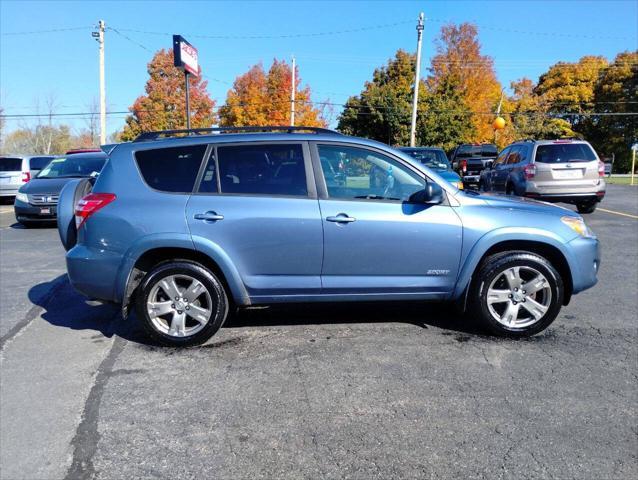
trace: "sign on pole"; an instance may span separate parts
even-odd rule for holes
[[[197,77],[199,74],[198,57],[198,50],[194,47],[180,35],[173,35],[173,42],[174,64],[176,67],[184,70],[185,78],[186,124],[186,128],[190,130],[190,112],[189,89],[189,74]]]
[[[198,50],[194,47],[180,35],[173,35],[174,65],[195,76],[199,76],[198,59]]]

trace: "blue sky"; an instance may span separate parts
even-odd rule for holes
[[[611,59],[622,50],[638,49],[638,1],[411,1],[291,2],[255,1],[251,2],[161,1],[22,1],[0,0],[0,103],[8,114],[31,114],[38,97],[41,105],[48,94],[55,94],[59,113],[84,112],[98,93],[98,67],[97,44],[91,37],[91,28],[100,18],[129,39],[109,29],[106,34],[106,79],[108,108],[113,111],[125,111],[142,92],[147,78],[146,65],[155,49],[171,47],[171,34],[180,33],[198,48],[202,69],[209,82],[208,91],[221,104],[235,77],[260,60],[267,67],[274,57],[288,59],[295,54],[303,82],[311,86],[314,99],[343,103],[349,95],[358,94],[375,67],[383,64],[400,48],[414,51],[416,47],[415,23],[421,10],[427,17],[424,35],[424,76],[434,49],[434,40],[444,22],[474,22],[478,27],[483,53],[493,57],[498,78],[506,86],[513,80],[526,76],[535,80],[551,65],[559,61],[574,61],[586,54],[602,55]],[[227,38],[254,35],[277,36],[292,34],[338,32],[365,27],[363,31],[292,38]],[[113,115],[108,118],[109,133],[122,127],[124,115]],[[76,30],[15,35],[14,33],[82,27]],[[57,119],[81,128],[83,119]],[[16,128],[20,121],[8,119],[8,130]],[[140,33],[130,29],[164,34]],[[205,38],[201,36],[218,36],[226,38]]]

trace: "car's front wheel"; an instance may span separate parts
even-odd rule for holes
[[[557,316],[563,303],[564,289],[563,282],[560,275],[547,259],[530,252],[517,251],[497,254],[488,258],[482,263],[471,292],[472,313],[478,316],[483,326],[493,334],[515,337],[531,336],[547,328]]]
[[[222,284],[214,274],[199,264],[187,261],[176,261],[161,264],[147,274],[138,289],[135,300],[136,313],[146,333],[159,344],[167,346],[191,346],[203,343],[215,334],[225,321],[229,310],[229,304],[227,295]]]

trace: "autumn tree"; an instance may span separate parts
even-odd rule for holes
[[[126,124],[120,136],[121,141],[132,140],[145,131],[186,128],[185,107],[185,84],[183,72],[174,66],[172,49],[166,50],[162,49],[156,53],[148,65],[148,73],[150,77],[146,84],[145,89],[146,94],[138,97],[130,108],[131,114],[126,119]],[[189,80],[191,119],[191,128],[198,128],[211,127],[216,121],[216,116],[214,112],[215,103],[207,93],[207,81],[203,80],[201,74],[197,77],[189,74]]]
[[[475,136],[475,132],[473,122],[460,87],[460,81],[452,75],[446,75],[438,84],[433,92],[426,91],[420,98],[418,111],[417,128],[416,134],[419,145],[438,146],[448,151],[460,144],[471,141]]]
[[[556,118],[562,118],[569,121],[575,131],[583,132],[586,128],[586,114],[594,110],[594,89],[599,77],[609,62],[603,57],[597,56],[584,56],[577,63],[561,62],[554,65],[539,78],[539,82],[534,91]]]
[[[409,144],[414,75],[416,61],[415,56],[402,50],[398,50],[394,58],[390,59],[385,66],[375,69],[372,80],[366,83],[361,93],[348,99],[338,122],[338,129],[344,133],[373,139],[395,145],[405,145]],[[425,89],[425,85],[421,84],[422,93]]]
[[[629,171],[631,164],[631,155],[630,148],[632,144],[638,141],[638,79],[638,51],[619,53],[612,63],[603,71],[594,88],[593,99],[596,111],[608,115],[592,116],[586,132],[599,154],[615,155],[615,161],[614,168],[618,171]]]
[[[291,112],[292,68],[284,61],[275,59],[267,73],[261,63],[253,66],[244,74],[237,77],[227,95],[226,104],[219,109],[220,125],[225,126],[252,126],[275,125],[290,125]],[[325,127],[327,123],[323,115],[323,109],[315,107],[311,99],[311,91],[309,86],[301,87],[302,82],[297,68],[295,74],[295,124],[304,126]]]
[[[492,141],[493,137],[492,121],[494,117],[489,113],[494,112],[501,95],[501,86],[497,79],[494,71],[492,58],[481,54],[481,46],[478,40],[478,32],[476,26],[468,23],[457,25],[444,25],[436,42],[436,54],[432,59],[428,81],[430,91],[436,91],[441,83],[451,76],[458,79],[460,90],[467,106],[472,113],[472,123],[476,133],[475,141]]]
[[[510,86],[513,93],[506,104],[505,109],[510,119],[509,125],[513,127],[512,135],[514,140],[529,138],[543,139],[550,138],[571,137],[576,135],[572,129],[570,123],[563,119],[551,117],[548,113],[548,106],[544,99],[535,93],[536,86],[532,80],[527,78],[511,82]]]

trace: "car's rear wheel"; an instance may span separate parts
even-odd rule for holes
[[[557,316],[563,303],[564,289],[560,275],[548,260],[538,255],[528,252],[517,251],[497,254],[485,260],[480,268],[471,292],[472,312],[476,314],[484,327],[494,334],[513,337],[523,337],[533,335],[547,328]]]
[[[576,204],[577,210],[579,213],[584,214],[589,214],[594,212],[596,208],[597,204],[597,202],[593,201],[595,202],[584,202]]]
[[[176,261],[161,264],[147,274],[138,289],[135,300],[136,313],[146,333],[156,342],[165,346],[191,346],[203,343],[213,336],[223,324],[228,314],[229,306],[228,298],[223,286],[217,277],[202,265],[187,261]]]

